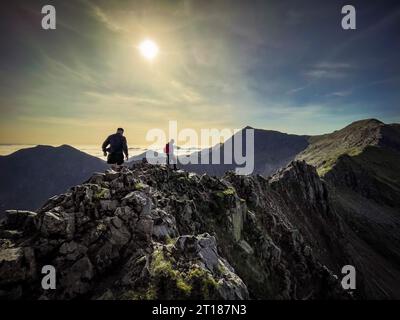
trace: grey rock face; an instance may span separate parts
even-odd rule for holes
[[[245,177],[229,174],[221,178],[169,171],[164,167],[141,163],[120,172],[97,173],[84,184],[72,188],[65,194],[51,198],[37,213],[10,211],[0,227],[0,295],[4,298],[59,299],[89,298],[94,299],[270,299],[348,298],[334,275],[318,258],[322,257],[308,241],[314,239],[294,227],[290,214],[297,215],[305,208],[319,212],[322,220],[332,216],[324,184],[314,176],[310,168],[297,163],[269,181],[259,176]],[[41,267],[48,263],[57,269],[57,289],[45,291],[40,287]],[[292,182],[300,183],[301,187],[292,192],[281,187]],[[291,208],[290,201],[294,199],[303,204]],[[11,236],[11,231],[19,232],[18,236]]]

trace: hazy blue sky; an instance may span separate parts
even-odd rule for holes
[[[146,130],[157,127],[165,128],[169,120],[178,120],[179,128],[240,128],[247,125],[299,134],[315,134],[329,132],[342,127],[355,120],[374,117],[387,122],[400,122],[400,78],[400,1],[238,1],[171,1],[79,1],[3,1],[1,10],[0,107],[0,143],[96,144],[119,126],[125,127],[129,143],[145,145]],[[151,64],[138,54],[137,45],[148,36],[160,46],[160,55]],[[49,32],[41,29],[41,6],[52,3],[57,9],[57,29]],[[341,7],[352,3],[357,9],[357,30],[344,31],[341,27]]]

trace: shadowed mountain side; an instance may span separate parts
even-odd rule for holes
[[[42,205],[45,200],[52,196],[64,191],[69,187],[83,182],[96,171],[103,171],[107,166],[105,162],[67,145],[56,147],[40,145],[32,148],[22,149],[10,155],[0,157],[0,214],[6,209],[35,209]]]
[[[254,129],[254,168],[254,174],[260,174],[266,176],[270,175],[278,169],[284,167],[294,159],[296,155],[305,149],[308,145],[308,136],[301,136],[283,133],[276,131],[258,129]],[[238,167],[243,167],[244,165],[237,162],[234,157],[235,145],[235,140],[240,141],[238,145],[241,145],[241,155],[246,155],[246,129],[253,129],[250,127],[246,127],[230,138],[224,143],[219,144],[211,148],[202,150],[190,156],[198,159],[198,164],[183,164],[182,168],[188,171],[199,173],[205,173],[217,176],[221,176],[227,171],[233,170]],[[219,155],[221,164],[211,164],[213,152]],[[201,157],[205,154],[209,160],[209,164],[201,164]],[[225,150],[233,161],[226,161],[225,154]]]
[[[352,231],[352,237],[357,234],[358,241],[351,240],[351,248],[361,254],[356,258],[365,260],[365,264],[360,264],[364,276],[373,280],[367,283],[366,291],[373,290],[369,287],[374,281],[381,284],[373,289],[380,297],[391,296],[398,296],[400,292],[400,285],[392,286],[391,282],[396,282],[399,275],[396,271],[400,269],[400,124],[385,124],[375,119],[368,119],[355,122],[344,128],[329,134],[309,138],[311,143],[297,158],[315,166],[325,182],[329,190],[338,214],[346,223]],[[374,273],[368,265],[374,265]],[[370,253],[365,252],[366,247],[370,248]]]

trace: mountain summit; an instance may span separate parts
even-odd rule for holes
[[[396,151],[400,151],[400,124],[387,124],[375,119],[367,119],[354,122],[342,129],[329,134],[317,136],[313,136],[309,138],[310,145],[295,158],[300,160],[304,160],[308,163],[316,166],[320,174],[323,175],[331,169],[340,156],[345,155],[352,156],[356,156],[362,153],[368,147],[377,147],[389,149]]]

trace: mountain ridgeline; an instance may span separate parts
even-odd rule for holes
[[[371,119],[356,122],[339,131],[315,137],[289,135],[267,130],[255,130],[255,151],[256,175],[240,176],[230,171],[234,166],[188,165],[175,173],[164,166],[137,162],[117,173],[99,168],[83,183],[79,182],[51,198],[35,211],[8,210],[0,226],[0,298],[7,299],[387,299],[400,299],[400,167],[400,126],[396,124],[387,125],[377,120]],[[41,266],[51,264],[57,269],[57,290],[43,290],[41,286]],[[356,290],[344,290],[341,285],[342,269],[346,265],[354,265],[356,273]],[[223,149],[223,144],[215,147]]]
[[[235,162],[234,152],[235,148],[235,140],[239,140],[240,150],[240,154],[246,154],[246,130],[250,129],[254,130],[254,174],[260,174],[264,176],[268,176],[289,163],[302,151],[306,149],[309,144],[308,139],[310,137],[283,133],[277,131],[256,129],[247,127],[238,132],[224,143],[219,144],[211,148],[205,149],[195,153],[197,159],[199,164],[193,164],[181,165],[185,170],[200,173],[206,173],[211,175],[222,176],[227,172],[241,166]],[[232,164],[226,164],[225,158],[226,146],[229,146],[229,151]],[[211,161],[213,153],[220,155],[220,164],[212,164]],[[200,160],[203,154],[207,154],[210,163],[202,164]]]
[[[0,215],[7,209],[24,209],[33,210],[37,209],[50,197],[65,191],[66,189],[82,182],[90,177],[93,172],[98,171],[104,171],[107,167],[104,161],[80,151],[67,145],[56,147],[42,145],[32,148],[22,149],[8,156],[0,156]]]

